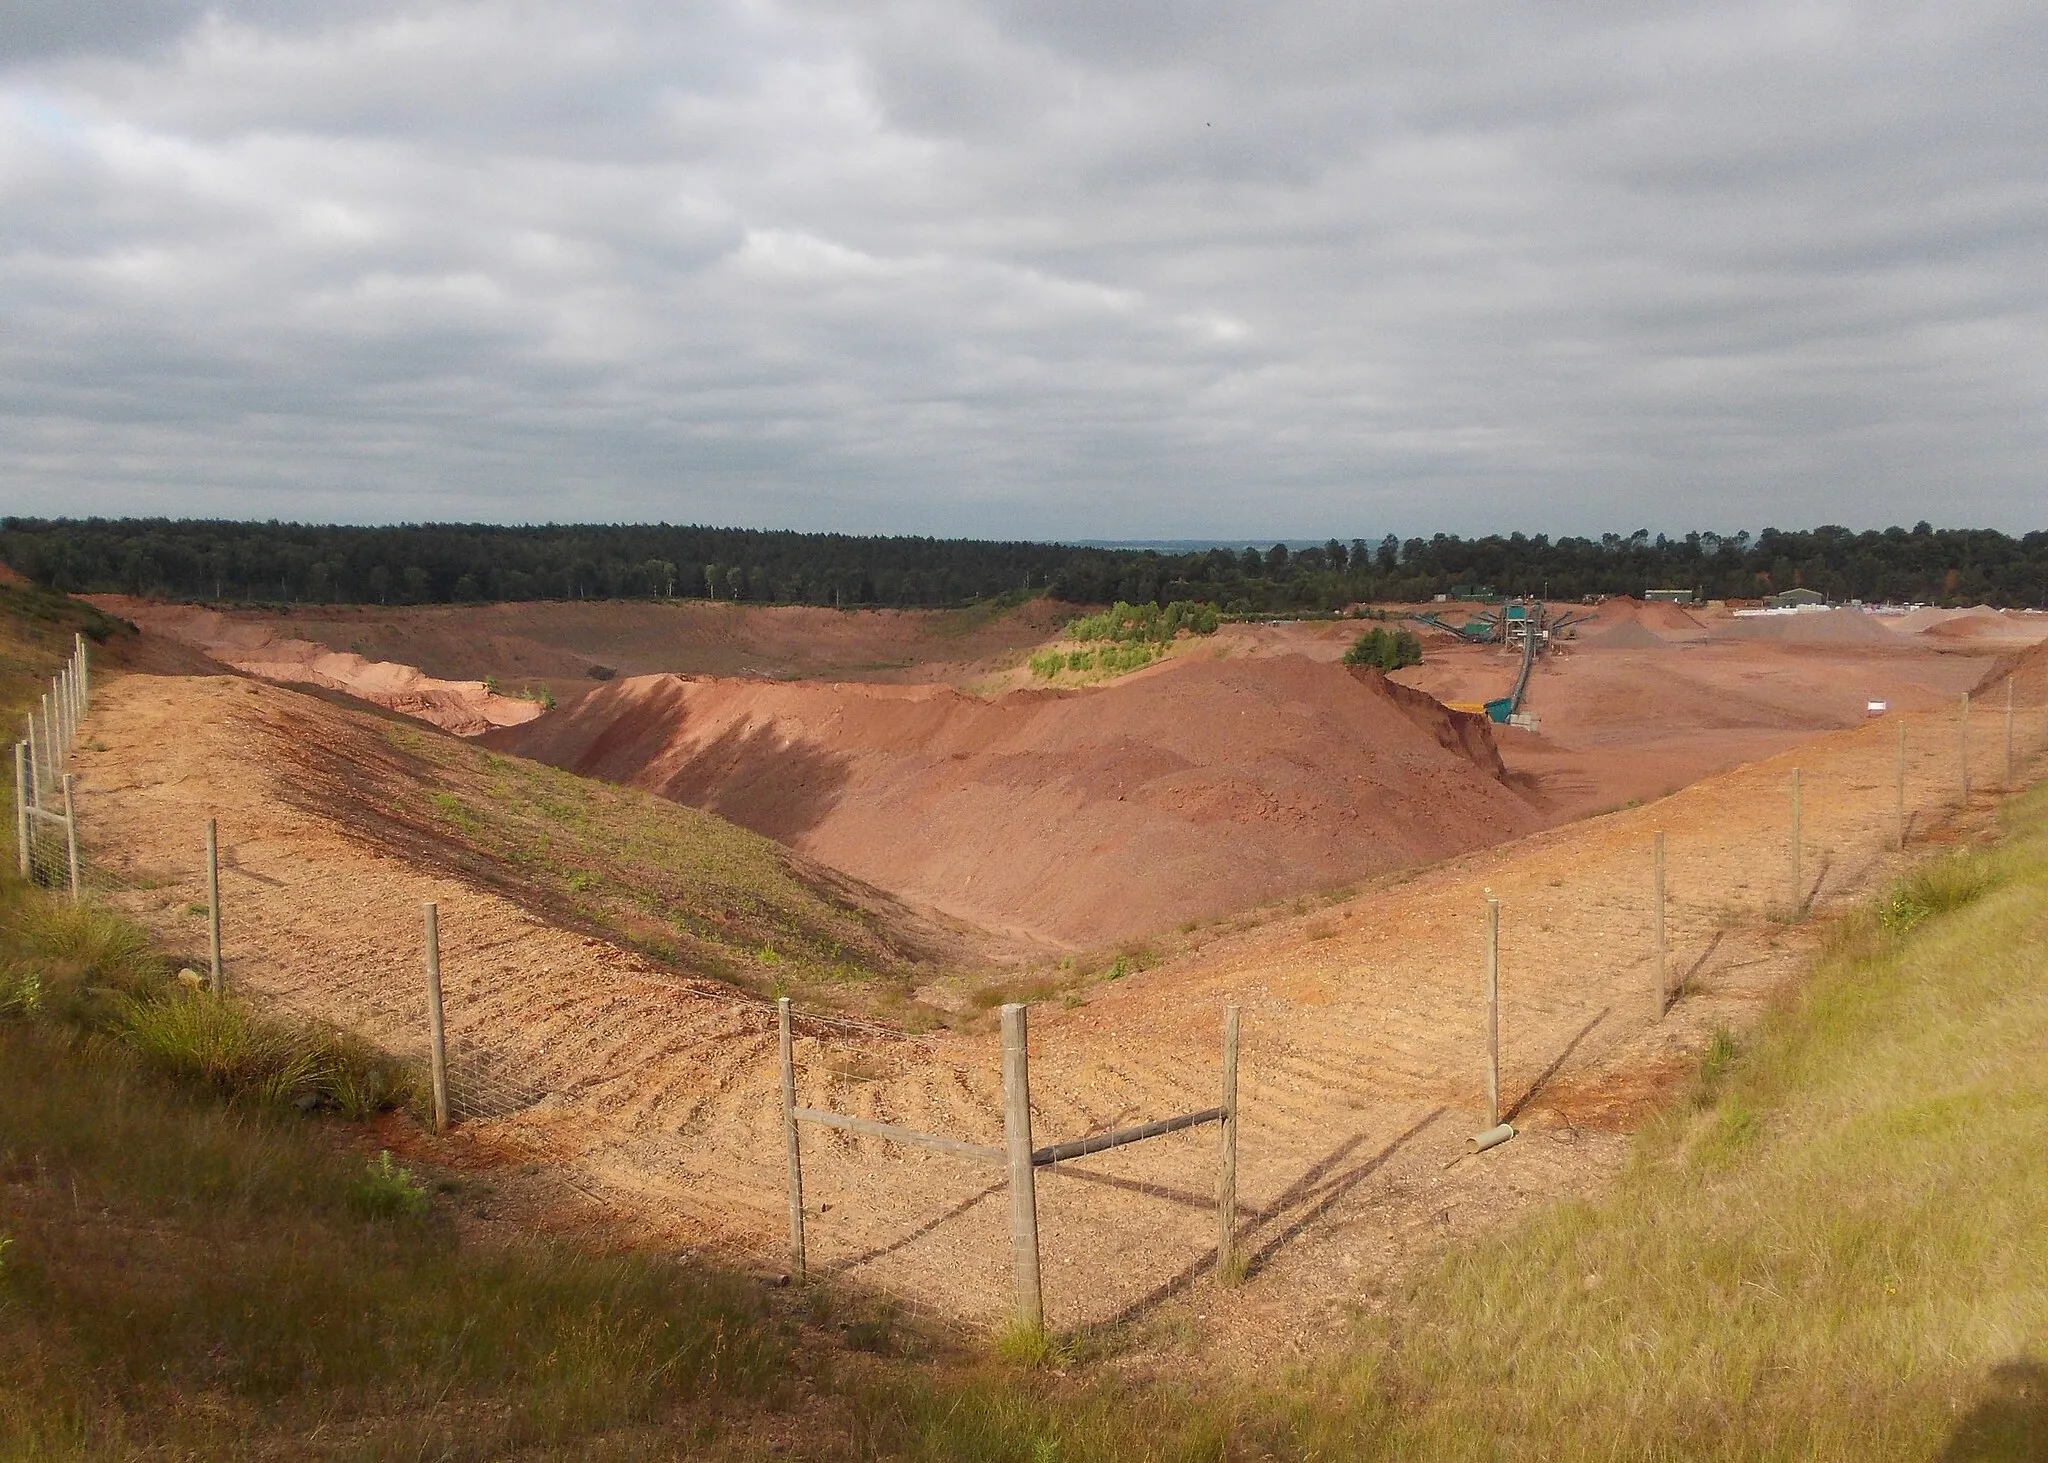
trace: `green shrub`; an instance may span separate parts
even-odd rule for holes
[[[367,1219],[397,1219],[422,1217],[430,1207],[430,1195],[408,1169],[396,1164],[389,1150],[383,1150],[377,1160],[368,1164],[365,1172],[347,1190],[346,1199],[351,1210]]]
[[[1119,600],[1110,609],[1074,620],[1067,626],[1067,637],[1078,641],[1147,642],[1166,644],[1182,630],[1201,635],[1214,634],[1221,622],[1220,612],[1212,602],[1177,601],[1163,607],[1150,603],[1133,605]]]
[[[1389,672],[1421,663],[1423,658],[1420,641],[1412,632],[1375,627],[1358,638],[1343,657],[1345,664],[1371,666]]]
[[[1062,652],[1055,650],[1049,650],[1036,653],[1029,657],[1028,665],[1033,674],[1042,679],[1051,679],[1056,677],[1064,667],[1066,658]]]

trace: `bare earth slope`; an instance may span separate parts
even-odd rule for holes
[[[1083,946],[1142,935],[1178,923],[1467,851],[1530,831],[1538,820],[1505,782],[1486,724],[1365,671],[1290,656],[1222,661],[1184,658],[1097,690],[1015,693],[986,702],[946,688],[647,677],[614,684],[533,725],[493,734],[492,744],[576,772],[645,788],[712,811],[893,893],[975,922]]]
[[[1612,1171],[1635,1103],[1683,1068],[1715,1025],[1736,1022],[1801,956],[1808,930],[1764,918],[1784,904],[1787,757],[1711,779],[1664,801],[1467,855],[1342,904],[1265,924],[1203,930],[1204,946],[1182,960],[1100,987],[1082,1006],[1034,1009],[1032,1068],[1038,1139],[1050,1142],[1214,1103],[1218,1014],[1226,994],[1245,1005],[1239,1185],[1254,1275],[1239,1293],[1197,1292],[1205,1323],[1267,1361],[1319,1346],[1417,1254]],[[561,1203],[635,1217],[664,1243],[731,1246],[775,1264],[783,1215],[783,1156],[770,1011],[711,983],[673,980],[615,945],[558,928],[467,874],[385,842],[336,800],[307,798],[299,753],[357,714],[256,682],[125,676],[100,688],[78,757],[82,839],[127,906],[177,949],[204,948],[199,822],[221,817],[228,970],[237,988],[416,1050],[423,1031],[418,901],[440,900],[449,1020],[467,1074],[496,1075],[499,1103],[462,1129],[450,1152],[545,1159],[562,1178]],[[1000,1318],[1009,1296],[1000,1172],[840,1132],[805,1136],[813,1266],[976,1321]],[[1140,1309],[1212,1253],[1213,1132],[1198,1131],[1045,1170],[1040,1195],[1048,1306],[1060,1326]],[[1002,1141],[994,1042],[982,1035],[919,1038],[805,1021],[799,1031],[800,1101],[993,1145]],[[1834,732],[1804,745],[1806,899],[1827,902],[1882,875],[1893,830],[1893,724]],[[1503,901],[1503,1090],[1523,1136],[1481,1159],[1461,1158],[1479,1098],[1479,915],[1489,889]],[[1947,712],[1909,715],[1909,800],[1919,837],[1952,798],[1956,736]],[[1649,1024],[1649,846],[1655,829],[1670,837],[1672,973],[1687,993],[1668,1019]],[[1986,708],[1976,784],[1981,811],[1997,756]]]
[[[310,684],[337,691],[463,735],[474,735],[494,726],[516,725],[542,714],[536,701],[495,693],[483,680],[447,680],[427,675],[412,665],[368,659],[352,650],[338,650],[282,631],[274,617],[255,618],[193,605],[156,603],[103,594],[92,599],[99,608],[140,625],[151,639],[188,647],[225,666],[274,682]]]
[[[147,629],[172,634],[199,632],[208,640],[237,645],[251,638],[308,641],[320,649],[419,668],[428,676],[456,682],[491,675],[509,689],[543,684],[565,703],[596,684],[591,671],[629,676],[664,672],[898,682],[959,681],[1049,636],[1079,608],[1039,598],[1013,608],[984,606],[955,610],[839,610],[702,601],[548,601],[474,605],[382,606],[305,606],[286,611],[251,607],[226,610],[98,596],[96,602]]]

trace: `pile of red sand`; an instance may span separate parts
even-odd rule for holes
[[[1588,646],[1606,649],[1665,648],[1669,642],[1637,620],[1629,619],[1586,636],[1582,643]]]
[[[1182,659],[1095,690],[1018,692],[983,701],[945,687],[641,677],[611,684],[545,720],[491,735],[492,745],[586,774],[638,786],[714,812],[887,890],[985,926],[1087,947],[1493,844],[1537,827],[1537,815],[1507,784],[1487,724],[1369,671],[1282,655],[1232,660]]]
[[[216,662],[266,680],[289,684],[310,684],[341,692],[463,735],[476,735],[492,728],[517,725],[542,715],[536,702],[494,693],[483,681],[450,681],[427,676],[415,667],[368,659],[301,639],[281,636],[266,626],[195,605],[165,604],[97,595],[92,602],[139,625],[146,633],[195,649]]]
[[[1665,640],[1703,637],[1706,626],[1683,606],[1663,601],[1643,601],[1627,596],[1617,596],[1601,602],[1591,620],[1592,632],[1611,630],[1625,624],[1639,625]]]
[[[1974,689],[1973,694],[2003,696],[2006,682],[2011,679],[2016,704],[2024,706],[2041,706],[2048,698],[2048,642],[2038,642],[2026,648],[2009,651],[1996,660]]]
[[[1715,639],[1773,640],[1791,644],[1894,643],[1896,638],[1880,619],[1859,609],[1833,608],[1735,617],[1714,632]]]

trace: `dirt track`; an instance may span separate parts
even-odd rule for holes
[[[1612,1170],[1635,1112],[1717,1024],[1737,1020],[1799,960],[1808,932],[1761,918],[1786,902],[1784,757],[1708,780],[1656,804],[1531,836],[1267,925],[1224,926],[1193,956],[1102,988],[1084,1006],[1034,1010],[1034,1089],[1040,1142],[1212,1103],[1222,998],[1244,1002],[1242,1193],[1258,1269],[1241,1293],[1196,1292],[1219,1344],[1272,1360],[1315,1340],[1404,1260],[1551,1195],[1584,1189]],[[126,676],[103,689],[79,753],[86,846],[132,889],[119,898],[178,947],[199,944],[199,820],[222,817],[228,968],[243,988],[414,1049],[422,1036],[417,903],[441,900],[451,1023],[467,1061],[484,1060],[503,1098],[532,1104],[468,1126],[467,1151],[547,1156],[577,1185],[672,1242],[721,1246],[775,1263],[781,1233],[781,1148],[766,1009],[662,978],[606,945],[545,927],[492,893],[420,874],[333,821],[294,808],[278,740],[316,738],[337,708],[257,683]],[[1008,1304],[1001,1200],[993,1172],[834,1133],[808,1140],[814,1263],[936,1311],[987,1323]],[[1049,1173],[1041,1189],[1049,1312],[1061,1326],[1142,1311],[1211,1246],[1211,1142],[1200,1130]],[[901,1038],[809,1023],[801,1044],[802,1100],[984,1142],[999,1141],[995,1050],[986,1037]],[[1891,830],[1891,721],[1824,736],[1798,750],[1806,787],[1806,869],[1822,906],[1880,875]],[[1487,887],[1504,901],[1504,1089],[1525,1134],[1484,1158],[1459,1159],[1478,1112],[1478,914]],[[1670,833],[1675,964],[1692,992],[1660,1026],[1648,1023],[1647,850],[1653,827]],[[1955,728],[1938,714],[1911,714],[1913,804],[1922,826],[1953,795]],[[1979,712],[1977,786],[1987,789],[1999,766],[1995,710]]]

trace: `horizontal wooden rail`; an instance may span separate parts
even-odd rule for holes
[[[1000,1164],[1006,1159],[1003,1149],[925,1133],[886,1123],[827,1111],[798,1107],[792,1111],[797,1120],[842,1129],[908,1145],[923,1147],[971,1159]]]
[[[65,815],[31,805],[25,810],[33,817],[40,818],[46,821],[60,825],[66,825],[69,820]]]
[[[1052,1145],[1034,1151],[1031,1155],[1033,1166],[1043,1166],[1135,1143],[1206,1123],[1221,1121],[1225,1115],[1223,1109],[1219,1107]]]

